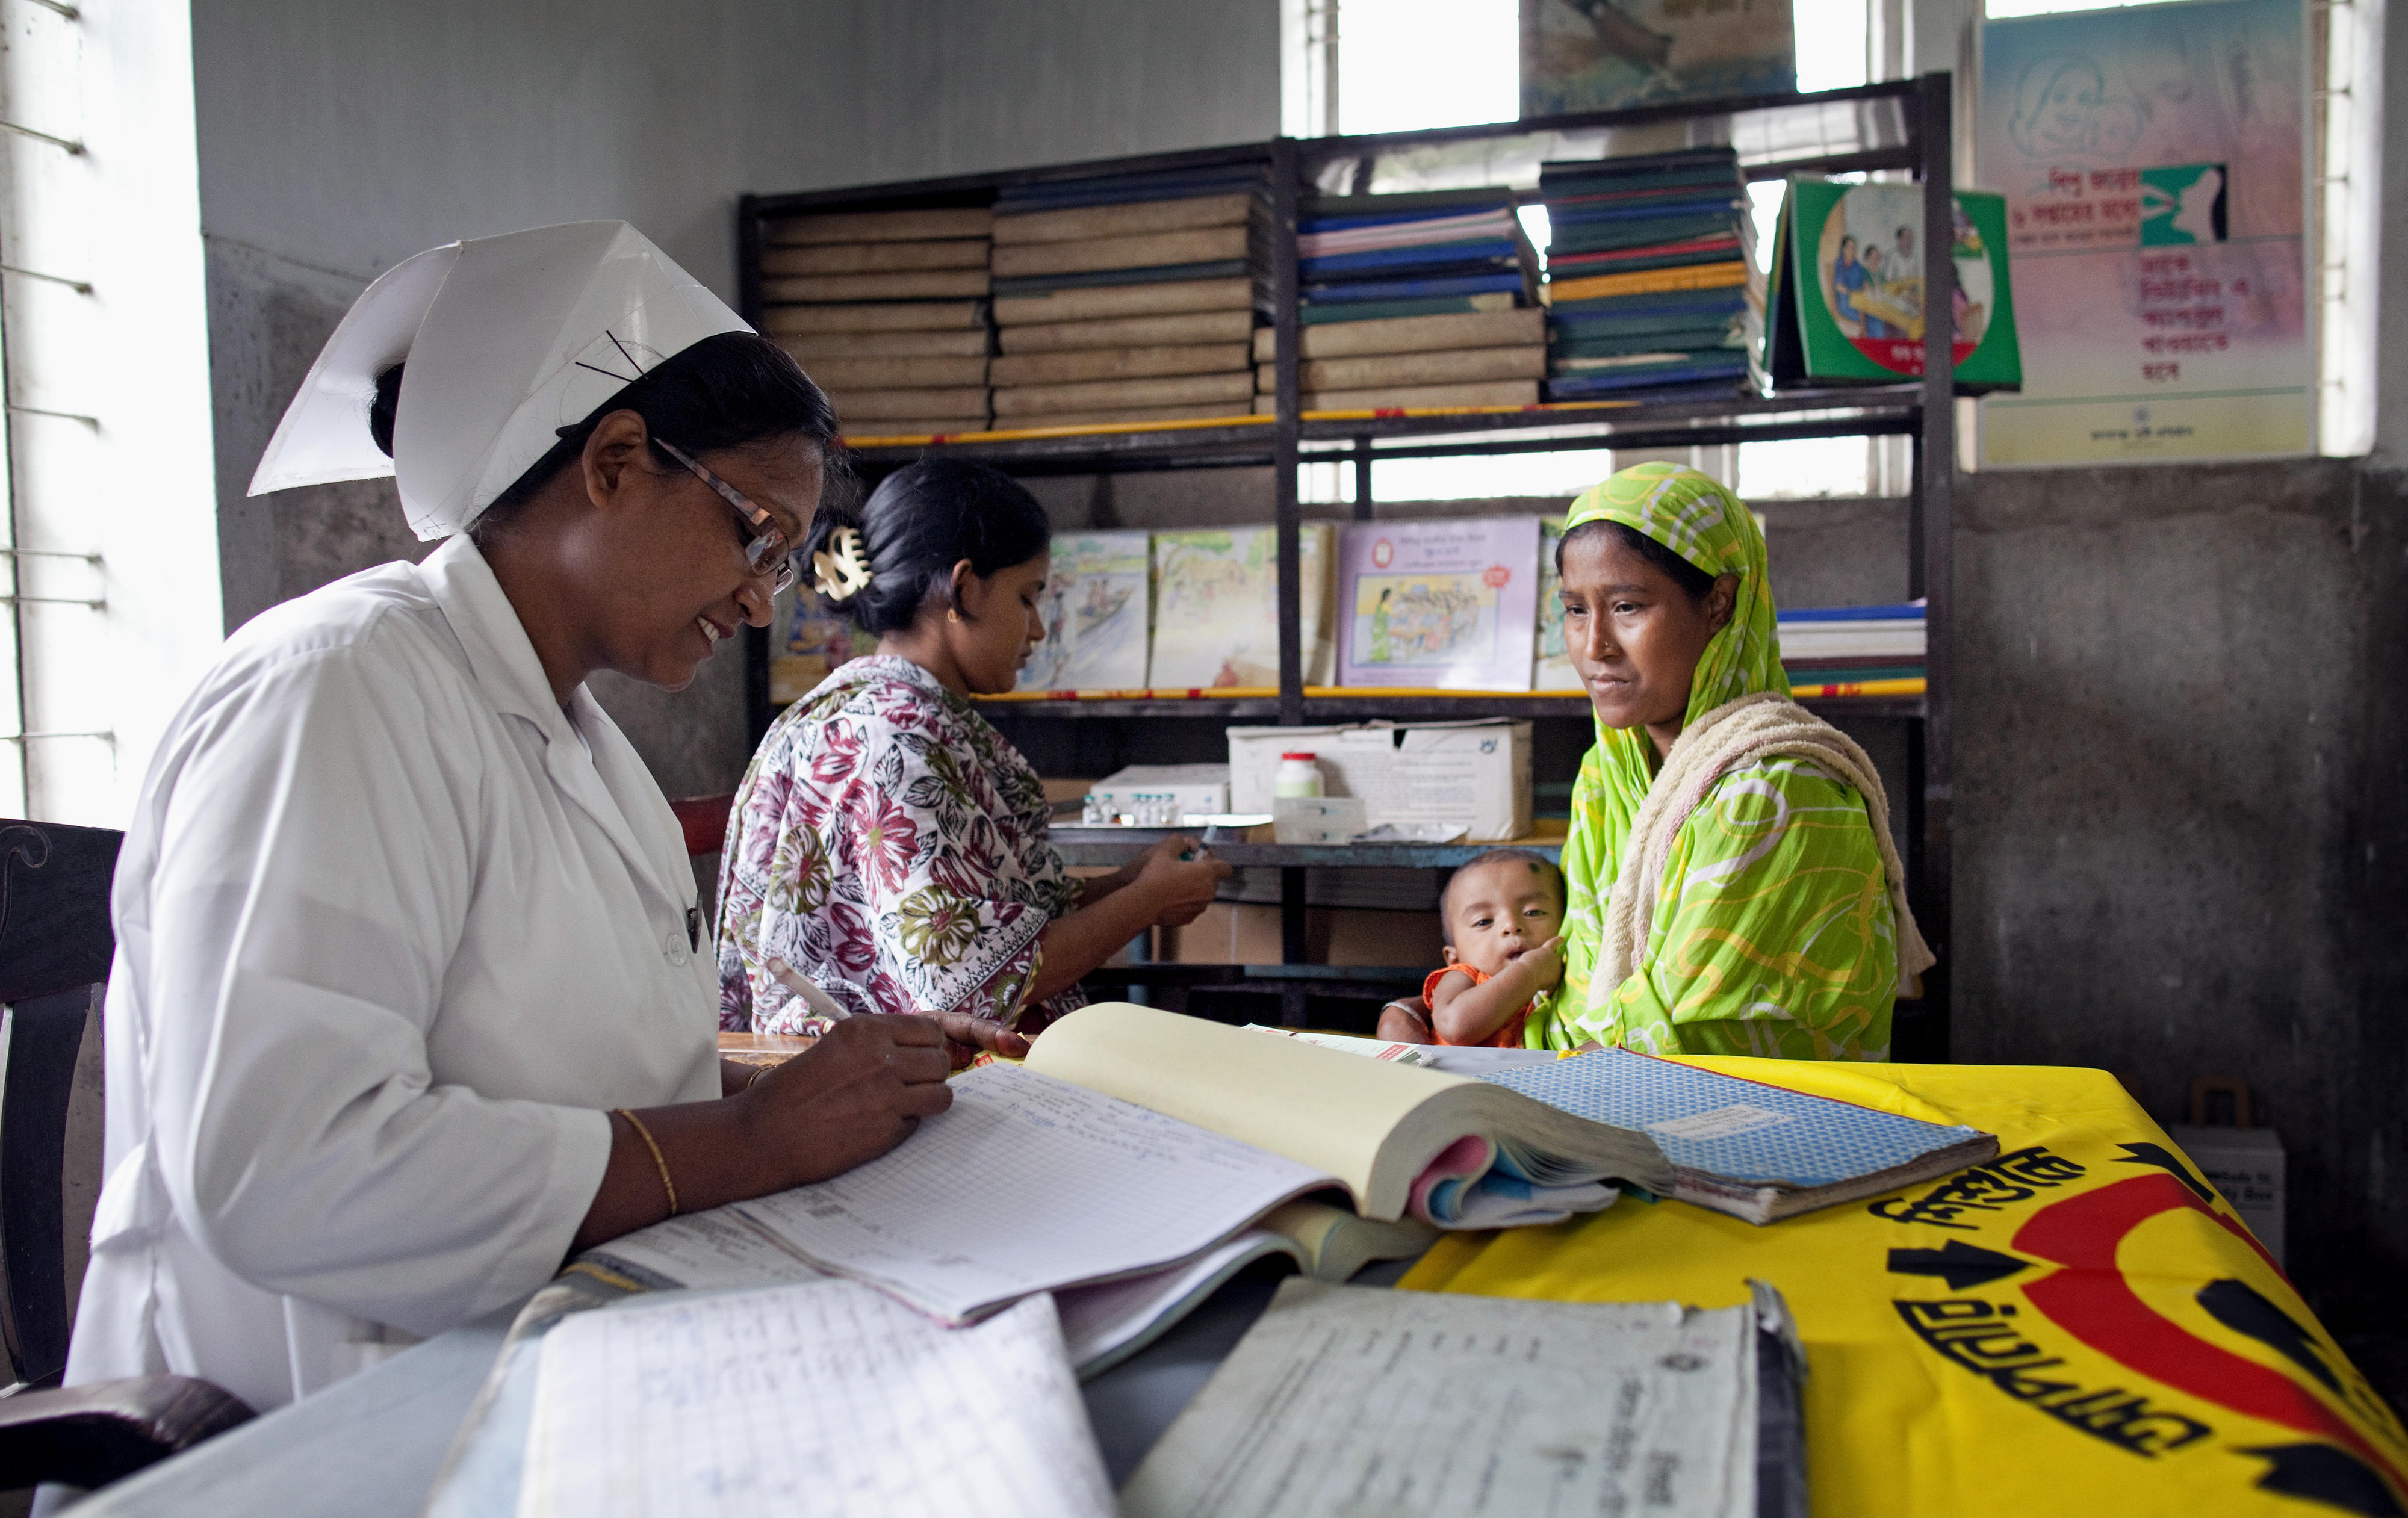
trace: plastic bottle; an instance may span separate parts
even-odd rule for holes
[[[1283,752],[1274,777],[1274,797],[1319,797],[1324,794],[1322,774],[1317,766],[1317,755],[1312,752]]]

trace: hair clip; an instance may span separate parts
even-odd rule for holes
[[[814,589],[831,603],[843,603],[867,585],[873,578],[858,530],[849,525],[838,528],[829,539],[834,551],[822,551],[811,555],[815,573]]]

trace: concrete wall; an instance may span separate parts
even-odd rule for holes
[[[2393,1190],[2408,1170],[2408,1044],[2397,1026],[2408,975],[2408,723],[2398,694],[2408,680],[2408,529],[2398,475],[2333,461],[2225,466],[1987,474],[1967,480],[1960,496],[1954,1057],[1971,1062],[2084,1064],[2117,1070],[2161,1120],[2181,1121],[2196,1077],[2243,1077],[2289,1152],[2291,1272],[2341,1329],[2376,1311],[2386,1282],[2408,1266],[2408,1211]]]
[[[216,0],[193,14],[226,626],[356,568],[426,551],[408,534],[386,481],[294,491],[251,502],[242,494],[275,422],[332,326],[366,282],[405,256],[450,239],[575,219],[625,217],[722,295],[734,295],[734,202],[740,193],[798,190],[1268,137],[1279,122],[1277,0],[1197,7],[1158,0],[951,1],[904,6],[706,0],[666,8],[622,0],[436,0],[402,7],[322,6],[296,0]],[[674,795],[731,788],[745,758],[738,665],[732,651],[677,697],[602,676],[595,684]]]

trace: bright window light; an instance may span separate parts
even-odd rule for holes
[[[2071,11],[2122,7],[2129,5],[2172,3],[2172,0],[1986,0],[1985,13],[1988,18],[2000,19]]]
[[[1612,473],[1612,452],[1602,449],[1584,449],[1561,452],[1373,461],[1373,499],[1383,502],[1489,499],[1502,497],[1559,497],[1566,502]],[[1299,469],[1299,498],[1307,502],[1327,503],[1352,502],[1354,468],[1351,462],[1308,463]]]
[[[1785,193],[1785,182],[1776,179],[1751,182],[1749,186],[1750,212],[1756,236],[1756,262],[1759,270],[1770,274],[1779,210]]]
[[[1343,134],[1380,133],[1514,120],[1520,113],[1518,0],[1341,0],[1340,10],[1339,116]]]
[[[1864,495],[1868,486],[1868,451],[1864,438],[1848,437],[1742,444],[1738,449],[1738,493],[1747,499]],[[1792,0],[1799,91],[1810,93],[1868,83],[1868,15],[1866,0]],[[1749,186],[1751,218],[1756,239],[1756,256],[1758,268],[1770,273],[1777,218],[1784,187],[1780,181],[1756,181]]]
[[[1792,0],[1799,91],[1808,93],[1862,85],[1867,82],[1868,15],[1866,0]]]
[[[1861,496],[1869,494],[1870,449],[1861,436],[1746,443],[1739,449],[1738,494],[1746,500]]]

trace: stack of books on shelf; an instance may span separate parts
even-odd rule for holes
[[[983,207],[809,214],[767,222],[761,257],[763,331],[787,348],[829,395],[846,432],[853,437],[974,432],[985,428],[989,417],[987,308],[990,212]]]
[[[1299,396],[1304,412],[1534,406],[1546,365],[1544,313],[1533,307],[1445,315],[1393,317],[1300,327]],[[1275,333],[1266,327],[1255,334],[1257,411],[1270,412],[1276,405]]]
[[[1652,393],[1731,393],[1749,380],[1758,351],[1764,304],[1763,278],[1756,269],[1745,181],[1733,149],[1716,148],[1601,161],[1542,165],[1540,188],[1549,212],[1550,401],[1572,401]]]
[[[1312,411],[1526,406],[1535,404],[1545,367],[1542,326],[1528,307],[1537,259],[1516,219],[1509,188],[1318,198],[1302,208],[1297,228],[1302,409]],[[1273,351],[1266,336],[1256,337],[1258,411],[1273,410]]]
[[[1000,191],[995,209],[991,274],[1001,356],[992,365],[995,414],[1001,428],[1141,423],[1248,414],[1254,388],[1250,343],[1257,310],[1267,305],[1268,172],[1260,165],[1050,181]]]
[[[1926,605],[1916,601],[1904,604],[1781,610],[1778,615],[1778,639],[1784,668],[1798,698],[1920,695],[1926,692]]]

